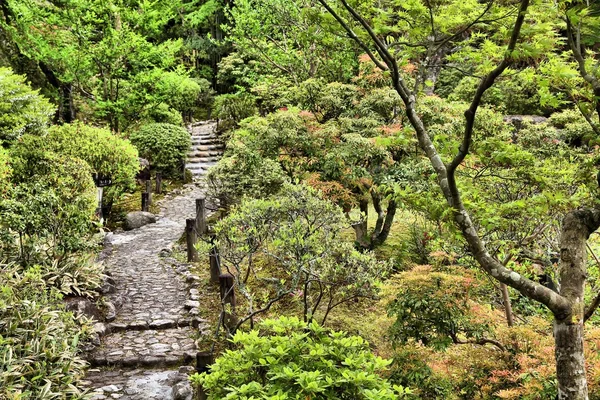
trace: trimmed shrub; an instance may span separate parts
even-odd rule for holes
[[[217,164],[208,170],[207,178],[209,191],[213,197],[220,199],[221,205],[226,207],[237,202],[244,196],[255,198],[261,198],[278,192],[283,184],[288,179],[277,161],[265,157],[241,143],[230,142],[228,155],[219,160]]]
[[[26,82],[25,76],[17,75],[13,73],[11,69],[5,68],[0,68],[0,142],[11,142],[26,133],[37,134],[43,133],[47,127],[50,118],[54,113],[54,108],[47,99],[40,95],[38,90],[32,90]]]
[[[107,129],[89,126],[79,122],[52,127],[44,144],[47,149],[66,156],[83,160],[90,166],[93,172],[110,176],[113,183],[110,188],[118,197],[122,192],[134,188],[135,176],[139,169],[138,153],[135,147],[127,140],[111,132]]]
[[[146,125],[135,131],[130,134],[130,140],[138,149],[141,157],[148,159],[152,169],[157,170],[167,175],[176,176],[181,169],[182,165],[191,146],[191,140],[190,135],[187,130],[179,126],[163,123],[155,123]]]
[[[9,155],[7,151],[0,147],[0,199],[7,195],[7,192],[10,186],[9,178],[11,173],[10,160]]]
[[[163,103],[148,112],[148,116],[151,122],[160,123],[166,123],[179,126],[183,126],[183,118],[180,112],[170,107],[167,104]]]

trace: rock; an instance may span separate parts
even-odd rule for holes
[[[184,374],[190,374],[195,371],[195,368],[192,366],[180,366],[178,370],[179,373]]]
[[[111,276],[107,274],[99,290],[101,294],[105,295],[108,294],[113,293],[116,291],[115,286],[115,281]]]
[[[169,257],[171,255],[171,251],[170,249],[162,248],[159,253],[159,257]]]
[[[64,298],[66,309],[73,312],[78,316],[85,316],[89,318],[92,318],[98,321],[101,320],[102,316],[100,311],[94,302],[84,297],[72,296]]]
[[[199,301],[189,300],[185,302],[184,307],[188,309],[198,308],[200,307],[200,303]]]
[[[151,321],[149,325],[151,329],[163,329],[170,328],[175,326],[175,321],[173,320],[168,319],[164,319],[162,320],[155,320]]]
[[[107,322],[111,322],[115,320],[117,314],[115,305],[111,302],[109,301],[105,303],[105,319]]]
[[[101,388],[102,391],[106,393],[106,392],[110,393],[119,391],[121,389],[115,385],[109,385]]]
[[[193,392],[189,382],[184,381],[177,383],[173,388],[173,399],[176,400],[191,400],[193,395]]]
[[[119,294],[121,295],[112,296],[111,299],[111,301],[117,309],[121,308],[123,305],[125,300],[123,295]]]
[[[547,118],[541,116],[531,115],[508,115],[503,117],[504,121],[510,123],[515,126],[516,130],[518,131],[522,128],[524,123],[527,122],[533,124],[538,124],[546,122]]]
[[[145,225],[156,222],[156,216],[152,213],[140,211],[135,211],[137,212],[132,212],[128,213],[126,217],[124,226],[125,230],[130,230],[137,229]]]
[[[93,328],[94,332],[100,336],[102,336],[106,334],[106,327],[104,323],[95,323],[93,326]]]

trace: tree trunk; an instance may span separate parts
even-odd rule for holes
[[[585,371],[585,359],[583,349],[583,320],[575,323],[569,319],[565,320],[555,320],[554,330],[555,344],[555,351],[558,386],[558,400],[588,400],[588,393],[586,376]]]
[[[353,225],[352,226],[355,232],[356,241],[360,247],[364,249],[368,249],[370,245],[368,238],[368,211],[369,202],[365,199],[361,199],[359,202],[360,211],[364,214],[364,219],[358,223]]]
[[[588,400],[588,391],[585,370],[585,361],[583,345],[584,301],[584,292],[587,275],[586,261],[587,262],[586,244],[590,234],[600,227],[600,210],[583,209],[570,212],[563,221],[560,243],[560,294],[571,303],[570,312],[565,315],[555,315],[554,331],[555,341],[555,355],[557,368],[558,400]]]
[[[508,327],[512,327],[514,323],[513,321],[512,308],[511,302],[508,291],[508,287],[504,283],[500,283],[501,291],[503,299],[503,303]]]
[[[375,231],[372,239],[371,243],[372,249],[384,243],[389,235],[393,222],[397,208],[397,205],[394,199],[390,199],[387,208],[384,221],[379,231]]]

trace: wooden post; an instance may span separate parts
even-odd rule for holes
[[[148,192],[148,205],[151,205],[152,203],[152,198],[151,191],[152,193],[151,186],[151,181],[149,178],[145,183],[145,190],[147,194]]]
[[[155,193],[160,194],[162,193],[162,173],[158,172],[156,174],[156,182]]]
[[[211,253],[209,257],[210,265],[210,277],[211,283],[219,283],[220,269],[220,257],[216,246],[212,246]]]
[[[148,212],[149,202],[149,195],[147,192],[143,192],[141,195],[141,211],[143,211]]]
[[[204,235],[206,232],[205,208],[205,198],[196,199],[196,231],[199,236]]]
[[[211,352],[198,352],[196,355],[196,371],[200,374],[205,372],[210,374],[210,367],[213,363],[213,356]],[[197,393],[197,400],[207,400],[207,395],[202,387],[200,386]]]
[[[234,287],[234,277],[228,273],[219,275],[220,293],[223,304],[225,306],[224,313],[222,321],[223,327],[227,330],[229,335],[233,334],[238,323],[237,317],[235,315],[235,311],[236,303]],[[226,307],[227,303],[231,307]]]
[[[235,293],[233,288],[234,284],[234,277],[230,274],[227,273],[219,275],[220,288],[220,292],[221,298],[223,302],[231,305],[232,309],[235,309],[236,303],[235,297]]]
[[[194,262],[198,261],[198,255],[197,251],[194,246],[197,240],[197,236],[195,230],[195,223],[196,225],[195,219],[186,219],[186,232],[187,254],[187,262]]]
[[[212,353],[208,352],[198,352],[196,356],[196,369],[198,373],[208,372],[210,371],[209,367],[211,366],[213,362],[213,358]]]

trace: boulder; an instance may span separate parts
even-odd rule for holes
[[[140,211],[135,211],[137,212],[132,212],[128,213],[125,220],[124,229],[129,230],[137,229],[145,225],[156,222],[156,216],[152,213]]]
[[[548,119],[542,116],[532,115],[508,115],[503,118],[504,121],[513,125],[517,131],[521,129],[526,122],[533,124],[540,124],[548,121]]]
[[[64,298],[65,305],[67,310],[71,311],[78,316],[85,316],[89,318],[92,318],[98,321],[102,320],[102,314],[96,304],[90,300],[86,298],[77,296],[69,296]]]
[[[115,320],[116,318],[116,314],[117,314],[115,305],[112,302],[108,301],[105,304],[105,319],[107,322],[111,322]]]
[[[193,395],[193,391],[189,382],[184,381],[177,383],[173,388],[173,399],[176,400],[191,400]]]

